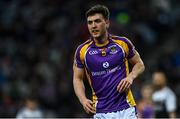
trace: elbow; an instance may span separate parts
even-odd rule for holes
[[[145,66],[143,62],[141,64],[142,72],[146,71],[145,70]]]

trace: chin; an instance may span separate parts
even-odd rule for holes
[[[91,35],[95,38],[100,38],[100,35]]]

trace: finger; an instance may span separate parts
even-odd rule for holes
[[[95,114],[97,112],[95,110],[91,110],[91,113]]]
[[[93,102],[90,100],[87,101],[92,105],[93,105]]]
[[[87,111],[85,112],[89,114],[90,113],[87,108],[88,107],[84,107],[84,110]]]
[[[94,113],[95,113],[95,107],[93,107],[93,102],[91,100],[87,100],[87,101],[84,106],[85,111],[88,113],[91,113],[89,112]]]
[[[96,113],[94,109],[90,109],[89,111],[94,114],[95,113]]]
[[[126,82],[124,86],[124,89],[121,91],[123,91],[127,90],[130,86],[131,84],[128,82]]]
[[[126,90],[129,89],[132,84],[132,82],[128,80],[127,79],[128,84],[126,88]]]
[[[122,80],[121,80],[118,85],[117,88],[117,90],[119,90],[122,84]]]
[[[127,91],[130,87],[132,85],[129,83],[126,88]]]
[[[125,91],[128,85],[128,82],[126,81],[124,81],[124,85],[122,87],[121,92]]]
[[[118,86],[117,89],[120,93],[124,85],[124,80],[121,80],[121,81]]]
[[[123,81],[122,81],[118,84],[117,89],[117,91],[120,92],[122,85]]]
[[[93,104],[89,103],[87,103],[87,106],[91,111],[95,111],[95,107],[94,109]]]
[[[86,106],[86,112],[88,113],[92,112],[90,113],[95,113],[95,111],[92,107]]]
[[[125,80],[121,89],[121,92],[123,92],[126,88],[128,84],[127,80],[126,82]]]
[[[118,85],[117,88],[117,90],[120,88],[122,81],[123,80],[121,80]]]

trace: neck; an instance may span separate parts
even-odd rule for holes
[[[96,38],[94,38],[94,39],[97,45],[98,44],[103,44],[107,43],[108,39],[108,32],[104,32],[106,33],[100,37]]]
[[[159,86],[155,86],[154,88],[156,91],[161,90],[167,86],[165,85],[157,85]]]

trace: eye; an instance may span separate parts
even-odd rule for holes
[[[88,24],[91,25],[92,23],[92,21],[88,21]]]
[[[97,23],[99,23],[103,20],[99,19],[96,19],[95,22]]]

